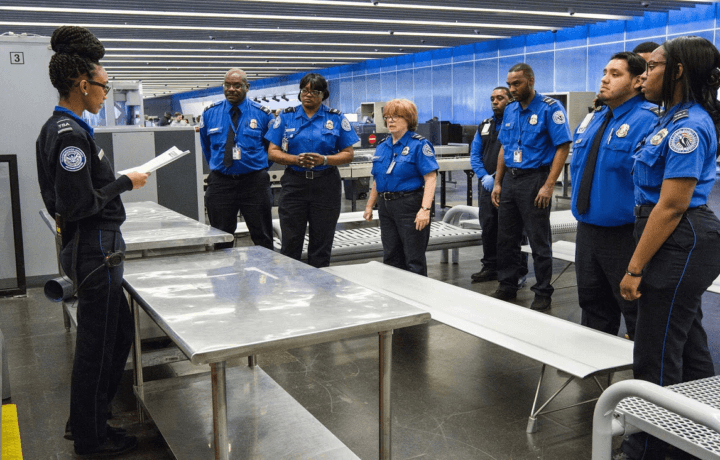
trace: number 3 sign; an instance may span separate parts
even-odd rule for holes
[[[10,52],[10,60],[11,64],[24,64],[24,53],[22,52]]]

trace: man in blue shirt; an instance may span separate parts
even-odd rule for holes
[[[274,118],[270,110],[246,98],[249,85],[245,72],[234,67],[226,73],[223,88],[226,99],[209,106],[203,113],[199,130],[203,153],[211,171],[207,181],[208,185],[205,197],[205,204],[211,226],[232,234],[236,232],[238,210],[242,213],[254,244],[273,250],[272,213],[272,198],[268,168],[267,142],[263,138]],[[216,249],[233,247],[231,242],[215,244]]]
[[[641,93],[642,75],[645,71],[645,60],[636,53],[621,52],[613,55],[604,69],[598,99],[603,105],[587,116],[577,129],[574,136],[571,169],[572,184],[571,209],[578,222],[575,263],[579,302],[582,312],[581,324],[614,335],[619,332],[621,312],[624,317],[629,339],[634,337],[637,308],[636,302],[624,300],[620,293],[620,284],[635,248],[634,229],[634,188],[632,175],[634,150],[657,121],[657,106],[646,101]]]
[[[479,125],[471,145],[470,154],[471,165],[479,180],[479,221],[483,232],[482,236],[483,256],[481,260],[482,270],[471,275],[473,282],[483,282],[497,279],[497,244],[498,210],[492,203],[491,194],[493,188],[498,156],[501,146],[498,136],[502,123],[505,108],[512,99],[509,89],[505,87],[496,87],[491,94],[490,98],[493,116],[482,121]],[[527,265],[527,258],[524,254],[525,267]]]
[[[506,301],[515,298],[523,268],[520,246],[524,228],[529,240],[533,256],[536,284],[531,288],[536,296],[530,308],[540,311],[550,308],[553,289],[551,284],[552,266],[551,234],[549,217],[554,186],[567,158],[571,137],[565,110],[557,100],[541,95],[534,90],[534,72],[528,64],[520,63],[510,69],[507,78],[507,84],[515,101],[506,107],[499,137],[502,147],[499,154],[495,182],[492,194],[492,201],[498,208],[498,273],[499,287],[492,296]]]

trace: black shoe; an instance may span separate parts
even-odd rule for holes
[[[106,428],[106,433],[108,437],[119,436],[125,436],[128,432],[122,428],[118,428],[107,425]],[[73,437],[71,427],[69,419],[66,423],[65,429],[64,438],[72,441]]]
[[[496,270],[484,268],[479,272],[475,273],[471,275],[472,282],[482,282],[494,280],[497,280],[498,275]]]
[[[545,311],[551,307],[551,297],[547,296],[542,296],[536,295],[531,305],[530,309],[537,311]]]
[[[490,294],[490,297],[501,300],[511,300],[516,298],[517,296],[516,292],[514,292],[506,291],[501,289],[497,289],[493,294]]]
[[[98,448],[87,450],[81,448],[75,447],[76,454],[81,457],[94,458],[108,457],[125,453],[136,448],[138,444],[136,436],[126,436],[109,436],[105,442],[100,446]]]

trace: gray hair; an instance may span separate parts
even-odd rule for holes
[[[247,75],[246,72],[239,68],[230,68],[226,73],[224,77],[225,80],[229,75],[236,73],[240,73],[241,75],[241,81],[246,85],[248,85]]]

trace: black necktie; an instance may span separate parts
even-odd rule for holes
[[[231,114],[232,126],[228,127],[227,139],[226,140],[224,157],[223,161],[223,165],[227,168],[232,167],[233,163],[233,156],[232,152],[235,145],[235,134],[234,129],[237,128],[238,123],[240,116],[240,112],[238,106],[232,106],[231,111],[230,109]]]
[[[589,207],[590,201],[590,193],[600,145],[603,139],[606,128],[612,118],[612,113],[609,109],[604,120],[594,137],[588,156],[578,190],[578,196],[576,206],[578,213],[582,215],[586,213]]]

